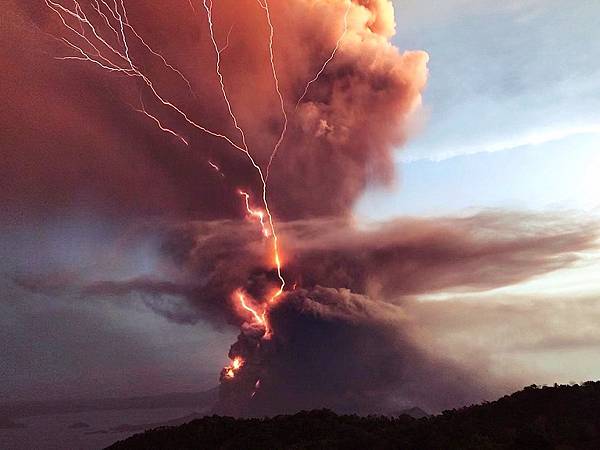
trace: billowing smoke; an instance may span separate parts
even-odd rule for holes
[[[96,58],[95,50],[62,25],[57,9],[75,33],[81,26],[89,37],[93,31],[52,2],[36,5],[9,0],[1,27],[3,42],[0,93],[8,107],[0,113],[2,123],[10,124],[4,136],[7,150],[0,163],[5,186],[0,192],[5,221],[13,224],[85,211],[127,226],[135,225],[161,242],[162,276],[147,276],[128,280],[50,279],[46,277],[19,277],[20,284],[30,289],[55,292],[69,288],[84,296],[118,297],[133,291],[141,294],[149,307],[173,321],[192,324],[202,320],[241,327],[241,334],[230,350],[231,366],[223,370],[218,412],[248,415],[267,414],[326,406],[345,411],[378,412],[416,404],[434,410],[485,398],[494,387],[494,380],[477,381],[470,371],[431,351],[419,339],[409,306],[414,296],[445,290],[487,289],[511,284],[573,263],[577,252],[593,245],[596,229],[584,223],[572,224],[558,218],[492,212],[462,219],[402,220],[361,232],[351,221],[352,206],[368,184],[393,181],[392,153],[408,137],[409,117],[418,110],[427,77],[427,54],[419,51],[402,52],[389,42],[396,28],[391,0],[197,1],[146,1],[106,2],[63,6],[93,19],[98,33],[108,37],[104,55],[124,42],[108,24],[127,6],[129,49],[136,66],[149,76],[160,95],[186,112],[188,118],[161,103],[145,81],[127,71],[105,71],[89,61],[55,59],[51,56]],[[227,95],[257,165],[265,171],[287,119],[287,129],[269,172],[268,199],[279,232],[286,291],[267,311],[262,324],[233,297],[239,288],[254,302],[268,297],[278,283],[272,255],[272,238],[262,236],[257,221],[242,220],[246,212],[238,188],[251,193],[253,209],[260,207],[262,188],[258,173],[240,149],[240,138],[222,95],[205,7],[211,7],[216,43]],[[233,140],[238,148],[191,125],[190,120]],[[273,26],[272,45],[277,80],[270,65],[270,17]],[[168,62],[163,61],[134,36],[133,29]],[[59,39],[66,36],[82,47],[80,52]],[[126,59],[113,52],[109,60],[122,65]]]
[[[258,175],[243,153],[221,140],[194,128],[177,113],[161,104],[141,79],[108,72],[89,62],[55,60],[53,56],[82,56],[75,50],[49,36],[66,37],[94,55],[95,50],[63,26],[57,14],[43,4],[11,1],[4,11],[2,61],[6,61],[0,93],[8,107],[2,110],[1,122],[9,124],[4,134],[6,149],[1,165],[6,182],[0,200],[11,216],[63,213],[72,208],[85,208],[124,220],[130,216],[167,216],[202,218],[239,218],[242,213],[237,188],[248,190],[257,201],[262,191]],[[394,31],[391,1],[296,0],[268,2],[274,30],[273,43],[274,61],[289,121],[287,132],[270,171],[269,194],[276,220],[346,214],[368,182],[389,182],[392,178],[392,152],[406,137],[406,118],[419,106],[427,75],[425,52],[401,52],[387,41]],[[201,0],[155,1],[126,0],[128,21],[151,48],[165,57],[169,64],[184,74],[191,87],[129,32],[129,49],[134,61],[147,73],[161,96],[182,108],[194,122],[239,141],[239,135],[230,118],[215,71],[215,51],[210,38],[206,13]],[[221,69],[231,106],[246,134],[249,150],[262,168],[266,166],[284,123],[269,61],[269,30],[264,11],[256,0],[215,0],[212,10],[216,42],[221,51]],[[95,2],[79,2],[86,15],[109,44],[119,49],[119,41],[92,6]],[[297,106],[306,86],[324,64],[344,30],[345,21],[348,26],[337,53]],[[134,111],[142,107],[189,142],[189,147],[169,133],[162,132],[151,119]],[[124,61],[99,43],[97,47],[118,64]],[[64,11],[67,23],[78,31],[80,24]],[[224,177],[215,172],[208,160],[220,167]],[[73,10],[72,1],[62,5]]]
[[[299,290],[289,295],[271,315],[272,326],[278,331],[270,340],[262,340],[250,329],[244,329],[238,340],[231,348],[231,356],[243,358],[245,366],[230,380],[225,373],[218,413],[262,415],[323,407],[345,412],[368,413],[399,410],[415,404],[437,409],[468,400],[484,398],[487,393],[474,382],[476,377],[416,348],[408,332],[410,323],[399,308],[352,293],[348,290],[318,287],[311,290]]]
[[[281,237],[287,251],[285,276],[295,288],[268,313],[273,335],[264,340],[264,328],[255,324],[251,314],[241,309],[232,293],[240,287],[257,299],[275,282],[275,274],[260,263],[265,254],[264,243],[254,224],[228,221],[192,222],[185,224],[155,224],[148,228],[161,230],[163,269],[172,276],[160,279],[146,277],[117,281],[88,282],[60,278],[19,280],[27,289],[55,293],[70,285],[83,297],[119,299],[134,292],[142,296],[144,303],[157,313],[180,324],[195,324],[207,321],[218,327],[233,324],[242,330],[229,355],[233,362],[237,357],[244,364],[229,377],[227,368],[222,374],[222,398],[216,412],[238,415],[264,415],[325,406],[341,411],[390,412],[417,405],[432,411],[492,398],[522,380],[499,379],[488,371],[485,360],[470,358],[469,364],[458,364],[449,354],[439,355],[428,338],[421,333],[417,297],[426,293],[483,291],[510,285],[568,266],[577,261],[579,253],[593,247],[598,236],[596,223],[583,220],[572,222],[560,216],[492,211],[462,218],[402,219],[360,231],[348,221],[319,219],[281,223]]]

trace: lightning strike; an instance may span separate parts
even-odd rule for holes
[[[268,228],[265,223],[265,215],[263,211],[259,210],[254,210],[250,205],[250,195],[246,192],[239,190],[239,194],[245,198],[245,204],[248,215],[252,217],[257,218],[261,226],[262,233],[267,239],[270,235],[270,232]]]
[[[186,84],[191,94],[196,98],[196,95],[192,87],[190,82],[184,75],[181,71],[169,63],[163,55],[153,49],[142,37],[129,22],[125,10],[124,11],[125,25],[138,39],[147,50],[152,54],[160,59],[164,65],[178,75]]]
[[[276,92],[279,98],[281,110],[283,118],[283,123],[282,130],[270,156],[266,170],[266,180],[268,180],[273,161],[286,135],[288,124],[288,118],[282,93],[280,87],[279,81],[276,68],[273,46],[274,36],[274,27],[272,23],[268,1],[269,0],[264,0],[264,5],[261,0],[257,0],[258,3],[265,12],[266,17],[269,28],[269,53],[271,69],[275,85]]]
[[[230,28],[226,37],[226,42],[224,46],[219,50],[219,54],[223,53],[229,47],[230,43],[230,36],[233,29],[233,24]]]
[[[247,144],[245,134],[237,119],[230,102],[225,85],[223,76],[220,65],[220,53],[214,33],[214,28],[212,12],[212,0],[203,0],[203,5],[206,11],[210,35],[216,57],[215,69],[223,97],[234,126],[239,133],[242,140],[243,150],[260,177],[262,185],[262,197],[263,203],[268,220],[273,243],[274,260],[280,282],[280,286],[277,292],[269,299],[269,303],[273,303],[283,292],[286,282],[282,275],[281,260],[279,255],[278,240],[272,215],[269,206],[267,198],[267,185],[268,171],[275,153],[283,140],[287,126],[287,116],[282,95],[280,89],[274,62],[273,49],[273,37],[274,31],[271,20],[267,0],[264,5],[258,0],[259,5],[266,11],[267,20],[270,28],[269,46],[270,52],[270,58],[272,70],[275,81],[276,90],[279,96],[284,118],[284,128],[271,156],[267,168],[267,176],[264,175],[262,169],[256,162],[251,154]],[[265,228],[263,225],[263,233],[266,237]]]
[[[176,132],[164,126],[158,118],[147,111],[145,107],[142,102],[142,109],[134,108],[136,112],[143,114],[152,120],[160,130],[164,132],[172,135],[180,140],[184,144],[189,147],[189,142],[182,136]]]
[[[221,177],[225,178],[225,176],[223,172],[221,170],[219,166],[210,160],[207,161],[207,162]]]
[[[272,334],[268,321],[268,309],[283,294],[286,282],[283,277],[278,238],[274,221],[268,202],[267,180],[273,160],[284,140],[288,125],[288,118],[276,68],[273,46],[274,36],[274,29],[267,0],[256,0],[264,10],[269,28],[269,58],[276,91],[279,99],[283,120],[282,131],[272,150],[265,172],[252,156],[247,143],[245,133],[236,116],[229,98],[221,68],[221,55],[228,47],[232,28],[230,28],[225,45],[219,49],[215,36],[213,19],[212,0],[203,0],[203,5],[207,15],[210,36],[216,56],[215,69],[225,103],[233,124],[240,136],[241,144],[237,143],[227,135],[207,128],[192,119],[186,111],[163,96],[148,73],[135,63],[132,57],[128,37],[132,35],[153,55],[161,60],[163,65],[178,75],[187,85],[189,90],[193,93],[190,81],[162,55],[150,46],[130,23],[124,1],[113,0],[113,7],[104,0],[93,0],[91,7],[116,39],[116,44],[111,44],[98,27],[90,20],[77,0],[73,0],[76,7],[72,10],[53,0],[44,0],[47,7],[57,15],[65,28],[70,31],[85,44],[79,45],[65,37],[59,38],[67,47],[74,51],[74,55],[56,57],[56,59],[88,62],[109,72],[118,73],[141,80],[158,103],[175,112],[188,125],[218,139],[225,141],[234,149],[244,153],[256,172],[261,182],[263,210],[253,209],[250,204],[250,194],[240,191],[245,200],[246,212],[260,222],[263,236],[272,240],[273,260],[280,284],[273,294],[262,304],[260,312],[248,303],[242,291],[238,290],[235,294],[242,309],[251,314],[254,322],[265,329],[264,337],[268,339]],[[159,130],[176,137],[187,146],[191,144],[178,132],[162,124],[158,117],[148,112],[142,101],[142,107],[133,109],[152,120]],[[224,368],[224,376],[232,379],[245,363],[241,358],[235,358],[230,366]],[[208,164],[224,177],[218,165],[209,160]],[[67,22],[67,18],[74,20],[80,27],[79,31]],[[86,36],[86,29],[90,29],[90,34]],[[195,10],[192,0],[189,5]]]
[[[265,327],[266,323],[263,317],[253,308],[247,304],[245,296],[242,292],[238,290],[236,294],[241,307],[245,310],[251,313],[256,323]]]
[[[223,134],[209,129],[191,119],[188,114],[175,104],[161,96],[154,84],[147,74],[143,73],[139,68],[135,66],[129,55],[129,48],[126,37],[124,19],[118,11],[116,0],[115,1],[115,8],[112,12],[119,24],[121,38],[124,52],[117,50],[100,37],[99,40],[125,61],[127,65],[124,67],[104,56],[96,46],[86,37],[69,25],[60,11],[77,19],[78,21],[86,23],[85,19],[67,8],[50,0],[45,0],[46,5],[59,16],[64,26],[80,37],[94,49],[97,55],[105,63],[102,63],[94,58],[82,48],[64,38],[61,39],[70,47],[82,56],[74,56],[58,57],[57,59],[68,59],[86,61],[91,62],[106,70],[113,72],[119,72],[131,77],[138,77],[142,80],[156,99],[162,104],[175,112],[184,119],[187,124],[203,132],[226,142],[235,149],[240,151],[246,153],[245,149],[240,146],[227,136]],[[121,0],[121,6],[124,10],[124,5]]]
[[[344,18],[344,26],[343,31],[336,42],[335,46],[330,55],[325,61],[318,72],[315,75],[306,85],[304,90],[302,94],[296,103],[295,109],[297,110],[300,104],[307,94],[309,90],[311,85],[317,81],[325,70],[327,66],[334,58],[340,47],[342,41],[347,33],[348,27],[348,15],[352,4],[353,3],[349,0],[345,11]]]
[[[113,32],[118,42],[120,41],[120,36],[118,32],[113,26],[110,20],[102,10],[102,9],[98,1],[99,0],[95,0],[95,2],[92,6],[99,16],[102,17],[105,23]],[[105,5],[106,5],[105,1],[101,2]]]

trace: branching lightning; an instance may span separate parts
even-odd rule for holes
[[[92,64],[106,71],[141,80],[158,104],[175,113],[186,125],[225,142],[234,149],[244,154],[260,180],[262,206],[260,210],[251,205],[251,197],[248,192],[240,190],[248,216],[260,222],[262,236],[271,241],[273,262],[279,282],[279,287],[256,307],[253,300],[249,302],[241,288],[233,293],[241,309],[250,315],[253,323],[265,330],[264,338],[268,338],[273,334],[268,320],[269,309],[284,292],[286,281],[283,276],[278,237],[274,220],[268,201],[268,181],[273,161],[284,141],[288,127],[288,115],[278,76],[274,48],[274,29],[268,0],[256,0],[265,14],[268,30],[268,55],[276,93],[278,97],[282,116],[282,127],[264,170],[250,151],[243,126],[239,122],[229,96],[221,66],[221,55],[229,46],[232,26],[229,30],[225,45],[220,48],[217,42],[213,14],[213,0],[201,0],[206,13],[211,42],[215,55],[215,72],[228,113],[239,138],[231,138],[226,134],[207,128],[193,119],[183,108],[164,96],[150,74],[134,61],[129,39],[136,40],[152,55],[160,59],[165,67],[177,75],[196,99],[190,80],[160,53],[151,47],[131,23],[123,0],[99,0],[91,0],[89,8],[93,11],[87,15],[78,0],[74,0],[74,9],[69,8],[54,0],[44,0],[46,6],[58,16],[62,24],[73,36],[59,38],[73,53],[66,56],[57,56],[56,59],[81,61]],[[141,108],[133,108],[151,120],[158,129],[177,138],[186,146],[190,146],[190,141],[179,132],[168,127],[141,102]],[[331,54],[314,77],[308,83],[296,106],[303,100],[312,84],[317,81],[338,50],[347,30],[347,18],[351,3],[349,1],[344,18],[344,30]],[[233,378],[246,362],[237,356],[223,371],[225,378]],[[224,178],[223,173],[218,165],[208,159],[208,164]],[[190,7],[196,12],[193,0],[189,0]],[[253,396],[260,385],[257,380]],[[94,20],[100,22],[96,26]],[[71,24],[77,24],[78,29]]]
[[[186,84],[191,94],[196,98],[196,95],[192,87],[190,82],[183,74],[180,70],[176,68],[167,61],[164,56],[153,49],[142,37],[135,29],[135,28],[131,26],[127,17],[126,11],[123,7],[124,16],[125,20],[125,25],[138,39],[147,50],[152,54],[157,57],[163,62],[164,66],[168,68],[178,75]]]
[[[245,296],[239,289],[236,293],[240,304],[243,309],[251,313],[256,324],[263,326],[266,326],[266,322],[263,316],[256,311],[256,310],[247,304]]]
[[[119,24],[121,38],[123,47],[122,51],[116,49],[99,35],[97,39],[113,53],[121,58],[124,62],[112,60],[101,52],[96,45],[81,33],[76,30],[66,22],[65,15],[71,16],[80,23],[90,26],[90,22],[86,18],[51,0],[45,0],[46,5],[59,16],[64,26],[81,38],[95,50],[95,54],[91,54],[65,38],[61,38],[67,45],[77,52],[80,56],[74,56],[56,57],[64,60],[71,59],[91,62],[106,70],[113,72],[119,72],[131,77],[138,77],[145,83],[156,100],[182,117],[187,124],[203,132],[226,142],[235,149],[245,153],[244,149],[227,136],[207,128],[196,122],[182,109],[162,96],[148,75],[134,64],[129,54],[129,48],[127,41],[126,27],[123,18],[118,10],[118,6],[115,0],[115,8],[113,14]],[[124,5],[121,0],[121,8],[124,9]]]
[[[234,126],[239,133],[241,138],[244,152],[257,172],[262,184],[262,197],[263,203],[269,224],[270,233],[265,232],[266,228],[261,217],[261,223],[265,237],[271,236],[273,244],[274,261],[280,282],[280,286],[277,292],[269,299],[269,303],[273,303],[283,292],[286,283],[282,274],[281,259],[279,253],[278,239],[272,215],[269,206],[267,198],[267,178],[263,173],[262,169],[257,163],[251,154],[247,143],[245,134],[234,112],[228,96],[220,66],[221,60],[221,52],[215,39],[212,11],[212,0],[203,0],[203,5],[206,11],[210,35],[216,58],[215,69],[220,86],[223,98],[226,103],[228,111]],[[272,46],[273,38],[273,28],[271,24],[269,10],[265,0],[265,5],[260,4],[267,12],[268,22],[271,30],[270,35],[270,58],[275,81],[277,78],[274,62]],[[283,140],[284,133],[287,126],[287,117],[284,106],[283,97],[279,89],[279,84],[276,80],[276,88],[280,98],[285,120],[284,130],[274,151],[276,152],[277,147]],[[245,193],[247,210],[249,210],[249,196]],[[269,168],[273,155],[272,153],[267,170],[267,176]]]

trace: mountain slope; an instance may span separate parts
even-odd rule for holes
[[[587,382],[582,385],[545,387],[531,386],[496,401],[445,412],[437,416],[415,419],[408,416],[393,418],[381,416],[358,417],[353,415],[340,416],[326,410],[302,412],[289,416],[280,416],[264,419],[237,419],[215,416],[202,418],[181,426],[160,428],[130,437],[109,447],[113,450],[132,449],[195,449],[199,448],[240,449],[351,449],[355,448],[458,449],[580,449],[600,449],[600,382]]]

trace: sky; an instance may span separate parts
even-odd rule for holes
[[[394,41],[405,48],[425,48],[430,55],[430,79],[424,97],[424,125],[398,156],[398,170],[402,174],[393,192],[374,190],[365,195],[357,207],[359,213],[371,218],[382,218],[400,214],[425,214],[460,211],[469,208],[511,207],[541,209],[581,209],[592,211],[599,205],[600,186],[596,175],[599,163],[598,148],[600,136],[600,65],[597,61],[600,52],[595,21],[599,6],[590,0],[567,5],[564,1],[525,1],[499,2],[486,1],[450,1],[434,7],[427,2],[396,2],[398,32]]]
[[[600,283],[595,279],[600,267],[600,255],[591,243],[579,241],[580,228],[595,229],[600,203],[600,41],[596,24],[600,6],[594,0],[513,0],[504,2],[465,0],[394,1],[396,32],[390,41],[401,50],[424,50],[429,54],[427,87],[423,90],[422,107],[408,119],[406,143],[396,146],[392,162],[397,175],[387,187],[376,178],[361,195],[353,190],[351,211],[358,228],[368,230],[389,222],[401,242],[381,235],[403,250],[441,229],[450,237],[434,248],[451,255],[433,275],[441,287],[430,290],[411,285],[389,301],[411,319],[410,338],[424,344],[432,355],[451,355],[452,362],[478,376],[499,378],[497,394],[528,384],[578,381],[600,378]],[[151,178],[142,177],[151,164],[128,153],[118,171],[102,175],[105,166],[140,139],[147,148],[175,145],[159,132],[143,139],[119,108],[98,122],[111,130],[97,148],[110,156],[81,170],[81,149],[101,132],[87,120],[122,95],[108,89],[107,83],[78,72],[64,72],[82,78],[71,97],[48,97],[48,104],[60,104],[69,110],[63,125],[67,136],[82,117],[85,128],[73,139],[52,135],[63,146],[76,148],[67,164],[68,178],[88,180],[96,187],[115,184],[89,209],[89,192],[82,188],[70,201],[80,207],[46,211],[54,200],[38,202],[44,196],[45,176],[35,178],[37,163],[27,164],[21,179],[39,183],[39,190],[22,196],[24,216],[34,203],[32,218],[3,221],[0,305],[0,339],[5,343],[0,354],[0,400],[144,395],[158,392],[195,391],[216,386],[229,349],[240,329],[205,317],[188,321],[174,294],[124,290],[119,296],[105,291],[92,297],[68,291],[73,274],[86,273],[86,281],[111,280],[118,282],[155,275],[188,281],[163,259],[163,234],[146,233],[152,221],[135,224],[127,218],[131,210],[155,208],[144,197],[160,196],[159,209],[176,197],[178,215],[188,214],[201,191],[188,187],[200,178],[186,173],[188,161],[150,172]],[[501,243],[526,238],[532,248],[518,246],[517,255],[504,257],[477,273],[477,260],[486,262],[489,235]],[[69,101],[99,87],[111,93],[100,106],[70,109]],[[433,261],[424,246],[406,256],[409,266]],[[469,241],[484,251],[472,265],[460,266],[459,259],[471,250]],[[26,277],[48,272],[48,267],[63,277],[36,284]],[[474,278],[454,283],[453,260],[462,271],[473,270]],[[511,282],[488,282],[490,271],[502,272]],[[21,207],[17,187],[7,205]],[[573,248],[566,255],[558,251],[563,238]],[[336,244],[335,251],[343,264],[344,244]],[[514,264],[524,276],[503,273]],[[177,240],[179,256],[190,250]],[[126,179],[142,180],[129,190]],[[286,212],[290,220],[309,219]],[[167,159],[153,152],[151,162]],[[326,185],[317,195],[325,196],[331,187]],[[127,141],[113,146],[115,135]],[[121,207],[105,206],[116,198]],[[352,190],[352,173],[344,180]],[[232,203],[226,199],[223,209],[228,212]],[[348,241],[363,239],[350,233]],[[179,170],[184,182],[174,181]],[[62,200],[65,194],[57,189],[56,197]],[[174,195],[185,188],[187,196]]]
[[[394,41],[409,48],[425,48],[430,55],[430,79],[424,98],[424,124],[396,158],[400,178],[392,189],[373,188],[366,192],[356,206],[356,214],[362,220],[383,220],[399,215],[467,214],[472,211],[496,208],[555,212],[576,217],[596,216],[600,210],[600,76],[600,43],[594,18],[600,11],[597,2],[531,1],[492,2],[451,0],[442,5],[415,1],[396,2],[398,33]],[[486,332],[478,337],[477,346],[487,346],[494,351],[498,369],[510,364],[543,383],[555,379],[564,382],[596,379],[600,371],[597,333],[588,313],[597,318],[598,305],[594,300],[600,295],[598,254],[591,251],[580,265],[482,295],[449,294],[435,295],[428,300],[454,302],[478,315],[476,303],[485,302],[484,310],[499,310],[497,320],[485,324]],[[471,329],[467,319],[440,333],[440,339],[456,346],[473,341],[474,329],[483,326],[475,320]],[[508,341],[505,319],[513,323],[519,344],[502,345],[497,342]],[[528,328],[546,329],[547,337],[532,337]],[[548,293],[546,300],[531,300],[541,293]],[[561,345],[560,334],[570,335]]]

